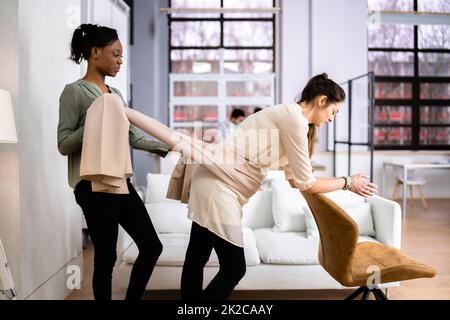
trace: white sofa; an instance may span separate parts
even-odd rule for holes
[[[243,208],[244,246],[247,268],[245,276],[235,290],[288,290],[311,289],[340,289],[344,288],[327,273],[318,263],[318,236],[317,227],[308,206],[298,190],[292,189],[278,171],[270,175],[263,188],[255,194]],[[163,251],[147,286],[147,290],[176,290],[180,288],[181,271],[189,238],[191,222],[187,217],[187,206],[176,201],[164,198],[170,175],[166,174],[149,174],[147,188],[144,199],[146,206],[163,246]],[[377,241],[400,249],[401,237],[401,211],[398,203],[376,196],[365,199],[348,191],[338,191],[326,194],[348,212],[358,224],[360,232],[360,241]],[[121,288],[127,288],[132,267],[138,253],[137,247],[122,229],[118,241],[118,252],[119,284]],[[207,285],[218,271],[218,259],[214,252],[204,271],[204,285]],[[398,286],[398,282],[382,286],[387,287]]]

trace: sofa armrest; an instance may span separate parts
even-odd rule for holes
[[[372,206],[372,214],[376,235],[376,239],[381,242],[396,248],[401,249],[401,235],[402,221],[400,205],[396,202],[379,196],[373,196],[366,199]]]

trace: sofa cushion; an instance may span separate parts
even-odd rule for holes
[[[375,232],[373,222],[372,212],[372,208],[370,203],[365,202],[358,204],[343,207],[343,208],[351,218],[355,221],[358,226],[359,230],[359,236],[375,236]]]
[[[189,241],[189,234],[178,234],[173,233],[169,234],[159,234],[158,236],[163,246],[163,250],[157,262],[157,265],[170,266],[182,266],[184,262],[186,251]],[[123,261],[133,264],[136,260],[139,252],[137,247],[134,242],[123,254]],[[209,260],[206,266],[218,266],[218,259],[216,253],[213,251]]]
[[[353,205],[365,202],[365,198],[350,191],[339,190],[331,192],[325,193],[323,194],[330,199],[338,204],[339,206],[344,207]]]
[[[270,228],[255,229],[254,232],[261,260],[263,263],[270,264],[308,265],[319,264],[318,255],[319,239],[315,238],[307,238],[306,233],[292,232],[275,232]],[[367,236],[360,236],[358,242],[368,241],[371,242],[379,242],[375,239]]]
[[[371,204],[366,202],[360,202],[362,203],[351,204],[353,205],[341,206],[346,212],[354,221],[358,226],[360,236],[375,236],[375,233],[371,208]],[[307,238],[318,238],[319,234],[317,226],[311,211],[307,210],[305,219],[307,228]],[[341,204],[337,202],[339,205]]]
[[[272,210],[272,192],[271,188],[266,190],[260,190],[255,193],[243,207],[243,215],[242,222],[245,227],[249,227],[253,229],[268,227],[272,227],[274,224]]]
[[[149,203],[145,204],[147,210],[149,214],[153,224],[155,228],[158,233],[170,233],[183,234],[181,233],[189,234],[190,232],[192,221],[188,217],[188,213],[187,204],[176,202],[172,203],[168,202],[159,202],[155,203]]]
[[[318,239],[314,238],[307,238],[306,233],[304,232],[276,232],[269,228],[262,228],[254,230],[257,245],[259,252],[260,258],[263,263],[274,264],[298,264],[302,265],[313,264],[318,264]]]
[[[315,221],[315,219],[310,209],[311,208],[307,208],[310,210],[306,210],[305,213],[306,233],[308,238],[319,238],[319,233],[317,225]]]
[[[259,252],[257,248],[256,239],[253,230],[247,227],[243,227],[243,233],[244,253],[247,267],[248,266],[252,266],[257,265],[261,263]]]
[[[167,233],[165,234],[158,234],[160,240],[163,246],[163,251],[157,262],[157,265],[164,266],[183,266],[190,235],[186,234]],[[255,238],[252,230],[248,228],[244,228],[244,252],[247,266],[253,266],[260,263],[260,259],[256,244]],[[132,264],[134,263],[138,255],[138,248],[134,242],[123,254],[122,259],[125,262]],[[214,250],[213,250],[206,266],[219,266],[218,257]]]
[[[171,199],[166,198],[166,195],[171,175],[167,174],[159,174],[147,173],[147,188],[145,194],[145,203],[165,202],[178,203],[179,201]]]
[[[358,243],[363,242],[373,242],[378,243],[380,242],[373,237],[369,236],[359,236],[358,239]]]
[[[273,230],[277,232],[306,232],[305,210],[308,210],[308,204],[301,194],[298,189],[292,188],[286,180],[276,179],[272,179],[271,185],[273,194],[272,199],[272,210],[274,223]]]

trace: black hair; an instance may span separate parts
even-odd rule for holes
[[[245,117],[246,116],[244,111],[241,109],[237,108],[232,111],[231,116],[232,119],[241,117]]]
[[[91,55],[92,48],[96,47],[98,48],[102,48],[112,44],[119,39],[117,30],[102,26],[90,24],[82,24],[75,30],[73,36],[71,44],[71,54],[70,59],[77,64],[81,63],[83,59],[88,60]]]
[[[341,102],[345,100],[346,96],[345,91],[337,83],[330,79],[326,73],[321,74],[317,75],[310,79],[305,87],[302,92],[300,100],[296,102],[310,102],[316,98],[317,96],[324,95],[327,97],[327,103],[329,104]]]
[[[256,113],[263,110],[261,109],[263,108],[257,107],[254,109],[254,113]]]

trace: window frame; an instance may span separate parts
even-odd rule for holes
[[[182,128],[191,127],[195,128],[203,126],[217,126],[217,128],[222,128],[227,120],[227,106],[232,105],[242,105],[259,107],[265,105],[271,105],[275,104],[276,96],[276,75],[277,67],[276,50],[277,36],[276,32],[277,18],[275,13],[268,17],[258,17],[232,18],[224,17],[224,13],[221,13],[219,17],[173,17],[168,13],[168,27],[169,31],[168,52],[169,88],[169,126],[172,128]],[[172,45],[172,37],[171,22],[190,22],[192,21],[211,21],[220,23],[220,41],[219,46],[176,46]],[[224,24],[231,21],[272,22],[273,41],[271,46],[226,46],[224,42]],[[272,50],[272,60],[273,68],[272,72],[264,74],[226,74],[223,69],[224,61],[224,50]],[[171,56],[173,50],[219,50],[220,54],[220,73],[212,74],[173,73]],[[179,81],[216,81],[218,84],[218,97],[178,97],[174,96],[174,83]],[[228,97],[226,91],[226,84],[232,81],[270,81],[271,89],[270,96],[264,97]],[[174,115],[175,107],[180,105],[210,106],[213,105],[218,107],[217,122],[190,121],[179,121],[175,122]],[[220,0],[221,8],[224,8],[224,0]],[[277,0],[272,0],[273,7],[275,7]],[[169,7],[172,7],[172,1],[169,0]]]
[[[420,24],[414,24],[413,33],[413,48],[390,48],[368,47],[368,52],[404,52],[413,53],[414,65],[414,72],[413,76],[401,76],[375,75],[375,83],[381,83],[385,82],[396,83],[410,83],[412,86],[412,95],[411,99],[383,99],[375,98],[375,106],[411,106],[412,119],[411,124],[374,124],[374,129],[378,127],[411,127],[411,145],[375,145],[375,150],[450,150],[450,144],[444,145],[424,145],[420,144],[420,132],[421,128],[436,127],[446,127],[450,128],[450,124],[421,124],[420,117],[421,107],[450,107],[450,99],[421,99],[420,92],[422,83],[450,84],[450,76],[420,76],[419,71],[419,53],[433,53],[450,54],[450,49],[424,49],[419,48],[419,28]],[[414,11],[417,11],[418,1],[414,0]]]

